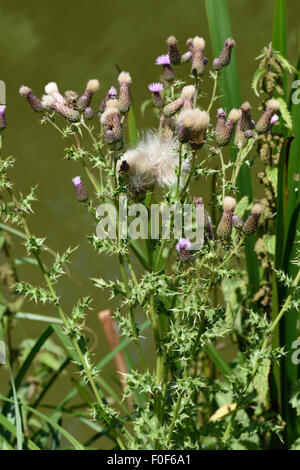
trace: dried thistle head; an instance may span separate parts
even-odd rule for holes
[[[205,41],[202,37],[197,36],[195,37],[194,37],[191,50],[192,54],[192,74],[197,76],[202,75],[203,75],[206,63],[207,63],[207,58],[206,60],[204,53],[205,45]]]
[[[263,212],[263,207],[261,204],[257,203],[252,206],[250,215],[249,216],[245,222],[243,228],[243,232],[248,236],[253,234],[256,232],[258,225],[259,219]]]
[[[170,63],[175,65],[180,63],[181,59],[181,56],[178,47],[178,43],[175,37],[176,36],[170,36],[167,38],[168,54],[170,59]]]
[[[36,112],[43,112],[44,108],[42,104],[42,101],[33,93],[32,89],[24,85],[20,87],[19,92],[21,96],[25,96],[27,99],[32,109]]]
[[[130,84],[133,82],[129,73],[124,71],[119,74],[119,75],[118,79],[120,88],[119,95],[120,111],[124,113],[128,113],[130,106]]]
[[[221,238],[226,239],[230,237],[232,231],[233,221],[233,214],[236,207],[236,202],[235,198],[228,196],[227,195],[224,199],[223,204],[223,213],[219,224],[217,230],[217,235]]]

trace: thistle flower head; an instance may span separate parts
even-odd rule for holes
[[[223,203],[223,207],[224,211],[227,211],[234,212],[234,211],[236,207],[236,202],[235,198],[234,198],[230,196],[226,196],[224,199]]]
[[[66,90],[64,96],[66,101],[68,105],[74,107],[76,104],[78,98],[78,94],[75,91],[71,90]]]
[[[178,142],[173,139],[164,139],[154,132],[148,132],[135,149],[128,150],[117,163],[117,174],[119,174],[121,165],[124,160],[130,166],[127,174],[128,178],[129,190],[134,193],[143,193],[148,189],[152,188],[156,185],[163,186],[170,186],[176,184],[177,180],[177,176],[175,170],[179,163]],[[185,175],[190,167],[190,163],[187,158],[182,164],[182,174]]]
[[[66,101],[64,97],[59,92],[57,84],[54,82],[50,82],[45,86],[45,90],[46,94],[51,96],[55,99],[54,100],[61,104],[65,105],[66,103]]]
[[[164,54],[166,55],[162,55],[158,57],[157,58],[155,64],[158,65],[170,65],[171,62],[170,61],[169,54]]]
[[[45,92],[50,95],[52,95],[54,93],[59,92],[57,84],[54,82],[49,82],[45,87]]]
[[[184,102],[183,105],[184,109],[189,109],[193,108],[194,102],[194,96],[196,91],[195,86],[191,85],[189,85],[182,88],[181,96]]]
[[[207,60],[204,55],[205,41],[204,39],[198,36],[194,37],[191,50],[192,54],[192,74],[198,76],[196,75],[201,75],[204,73],[205,65],[207,64]]]
[[[84,117],[86,120],[90,120],[93,119],[93,118],[95,114],[93,109],[89,106],[84,110]]]
[[[263,212],[263,207],[261,204],[257,203],[252,206],[250,215],[249,216],[245,222],[243,228],[243,232],[248,236],[253,234],[256,232],[258,225],[259,219]]]
[[[235,228],[240,229],[243,227],[243,221],[241,217],[236,214],[233,214],[232,219],[232,223]]]
[[[94,93],[99,89],[100,85],[98,79],[90,79],[87,84],[86,88],[89,92]]]
[[[206,130],[208,128],[210,120],[210,116],[209,115],[206,111],[202,111],[198,108],[195,109],[190,111],[193,118],[193,124],[192,129],[196,131]]]
[[[149,90],[154,93],[158,93],[162,91],[163,89],[163,84],[158,82],[154,82],[156,83],[149,84],[148,87]]]
[[[169,58],[171,63],[173,64],[177,64],[180,63],[181,59],[180,53],[178,49],[178,43],[175,37],[176,36],[170,36],[167,38],[168,52]]]
[[[271,99],[266,102],[266,108],[271,110],[274,111],[275,111],[279,110],[280,106],[280,104],[278,100],[274,99]]]
[[[179,251],[183,249],[190,249],[191,247],[191,243],[189,239],[186,239],[183,238],[179,239],[177,244],[176,245],[176,250]]]
[[[80,176],[75,176],[77,177],[72,178],[72,182],[74,183],[75,188],[80,186],[82,185],[81,178]]]
[[[236,124],[239,120],[241,116],[241,111],[237,109],[232,109],[229,114],[227,121],[225,121],[226,117],[225,111],[221,108],[219,108],[217,115],[218,118],[215,130],[215,137],[217,142],[219,146],[223,146],[227,145],[230,141],[234,128]]]
[[[223,213],[219,224],[217,230],[217,235],[221,238],[225,239],[230,237],[232,231],[233,223],[233,214],[236,207],[236,201],[233,197],[227,196],[224,198],[223,205]]]
[[[27,87],[29,86],[22,86],[20,87],[19,92],[21,96],[25,96],[27,99],[32,109],[36,112],[41,112],[44,110],[41,100],[37,97],[35,96],[31,88]]]
[[[153,98],[154,104],[157,108],[161,108],[163,105],[163,100],[160,94],[160,93],[163,89],[163,84],[162,84],[158,82],[157,83],[153,83],[148,85],[149,90],[153,93]]]
[[[49,110],[53,108],[55,101],[55,99],[50,95],[43,95],[42,100],[42,105],[44,109],[48,109]]]
[[[189,239],[186,239],[182,238],[180,239],[179,239],[177,244],[176,245],[176,249],[178,253],[178,255],[181,261],[185,261],[189,259],[191,255],[190,254],[191,243]]]
[[[241,116],[241,110],[235,108],[231,110],[228,116],[228,120],[234,123],[238,122]]]
[[[75,192],[77,200],[81,202],[85,202],[88,198],[88,194],[86,189],[81,180],[80,176],[77,176],[72,179],[75,189]]]
[[[274,114],[270,120],[270,125],[272,126],[278,122],[279,118],[280,117],[276,114]]]
[[[128,72],[122,71],[119,75],[118,80],[120,84],[124,84],[128,85],[132,83],[132,80],[130,74]]]
[[[235,42],[232,38],[228,38],[225,42],[222,50],[218,58],[215,58],[213,62],[213,67],[215,70],[219,70],[226,66],[228,66],[230,62],[233,46],[234,48],[236,44]]]
[[[120,85],[119,100],[119,107],[121,112],[126,113],[129,111],[130,105],[130,89],[129,87],[132,81],[129,73],[124,71],[119,74],[118,80]]]
[[[117,94],[117,92],[116,88],[112,86],[109,90],[108,92],[108,96],[111,100],[111,98],[116,98]]]
[[[0,105],[0,130],[2,130],[6,128],[6,120],[5,113],[6,105]]]
[[[195,49],[204,49],[206,44],[204,39],[201,37],[197,36],[193,38],[192,47]]]
[[[20,95],[23,96],[27,97],[31,92],[32,94],[32,89],[30,87],[22,85],[19,90]]]
[[[109,106],[105,110],[101,116],[100,120],[104,128],[106,141],[109,143],[113,143],[121,140],[122,136],[122,130],[120,117],[120,113],[118,107],[118,103],[109,103]],[[108,102],[118,102],[118,100],[108,100]]]
[[[266,108],[264,112],[256,124],[256,129],[259,134],[265,133],[266,132],[272,127],[273,123],[272,119],[275,114],[279,109],[280,108],[280,104],[278,100],[274,99],[271,99],[266,102]]]
[[[253,205],[251,209],[251,215],[258,216],[259,218],[262,214],[263,212],[263,206],[261,204],[257,203]]]

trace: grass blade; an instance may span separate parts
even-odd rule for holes
[[[276,0],[274,16],[273,35],[273,45],[274,49],[280,52],[283,57],[287,58],[287,32],[286,9],[286,0]],[[285,95],[286,99],[286,84],[287,78],[286,71],[284,71],[283,82],[283,88]]]

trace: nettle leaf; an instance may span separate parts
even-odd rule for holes
[[[292,117],[288,109],[288,108],[287,104],[283,98],[279,97],[275,98],[279,101],[280,105],[280,111],[286,127],[289,129],[291,129],[293,128]]]
[[[261,68],[257,70],[254,75],[251,86],[254,91],[257,97],[258,96],[260,95],[259,89],[258,91],[258,86],[261,79],[264,75],[265,73],[265,69],[261,69]]]
[[[273,256],[275,255],[275,249],[276,239],[275,235],[270,235],[264,234],[263,237],[264,246],[265,246],[267,253]]]
[[[296,411],[298,417],[299,415],[300,417],[300,380],[298,380],[298,382],[293,386],[292,391],[291,397],[289,402]]]
[[[276,197],[277,197],[277,188],[278,172],[278,168],[274,167],[272,168],[267,166],[266,171],[267,176],[271,183]]]
[[[235,213],[241,217],[243,217],[245,213],[249,208],[250,206],[249,199],[247,196],[243,196],[238,202],[236,206]]]
[[[255,377],[253,383],[255,389],[256,389],[258,396],[258,402],[263,405],[266,406],[268,405],[268,394],[269,388],[268,379],[270,371],[271,362],[269,358],[264,358],[259,366]]]

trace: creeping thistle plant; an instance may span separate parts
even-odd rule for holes
[[[61,255],[56,255],[52,267],[45,265],[45,239],[34,236],[27,223],[27,215],[32,209],[37,188],[32,189],[27,196],[18,195],[7,176],[7,169],[14,164],[11,158],[2,158],[0,170],[2,199],[1,212],[5,224],[18,226],[24,235],[27,254],[35,260],[43,276],[43,285],[34,286],[17,278],[15,271],[4,263],[0,270],[2,282],[13,288],[16,299],[27,297],[38,302],[53,304],[59,315],[68,347],[68,358],[76,362],[82,378],[81,387],[86,384],[94,397],[89,403],[91,418],[101,425],[116,449],[227,449],[268,447],[272,434],[279,434],[284,424],[270,406],[268,379],[272,361],[277,361],[285,351],[271,348],[271,338],[279,321],[294,300],[299,278],[290,281],[279,272],[283,282],[290,282],[291,293],[273,323],[269,314],[271,307],[270,285],[274,269],[274,221],[276,214],[276,168],[282,137],[274,131],[277,121],[282,118],[286,125],[291,125],[281,90],[282,70],[290,65],[270,47],[263,52],[259,68],[253,82],[254,91],[265,96],[260,110],[253,110],[247,100],[237,109],[214,109],[218,101],[217,91],[218,79],[224,67],[229,67],[235,41],[229,37],[211,67],[205,53],[205,40],[199,37],[188,39],[186,51],[181,55],[175,36],[167,38],[168,52],[157,58],[156,65],[161,68],[160,81],[148,84],[158,128],[138,134],[138,142],[133,148],[127,137],[127,126],[132,126],[130,97],[133,86],[130,73],[123,71],[119,74],[117,86],[111,86],[96,108],[99,80],[89,80],[82,94],[69,90],[62,94],[55,83],[48,83],[40,100],[28,86],[20,87],[20,94],[26,97],[32,109],[41,116],[41,123],[51,125],[66,141],[65,157],[78,163],[77,175],[73,177],[74,195],[70,184],[69,197],[76,197],[95,222],[95,231],[87,238],[98,254],[107,253],[119,262],[121,278],[107,281],[98,277],[91,280],[99,289],[108,289],[120,302],[113,314],[121,333],[133,342],[138,354],[138,364],[126,374],[125,402],[115,397],[112,404],[105,397],[101,375],[85,338],[85,319],[90,307],[91,298],[78,299],[71,313],[66,312],[56,290],[58,278],[66,272],[73,250],[69,248]],[[98,206],[105,203],[113,206],[115,214],[119,215],[119,197],[126,195],[129,206],[137,201],[142,204],[151,224],[152,204],[179,206],[183,217],[184,205],[191,204],[195,210],[200,207],[204,215],[204,244],[196,250],[192,250],[192,241],[183,234],[177,238],[151,237],[147,227],[145,240],[138,241],[121,235],[118,223],[115,237],[101,238],[96,230],[99,219]],[[259,153],[264,169],[257,175],[265,189],[265,197],[259,201],[239,197],[237,182],[241,167],[252,164],[255,148]],[[252,297],[247,287],[247,277],[243,261],[244,241],[257,232],[259,236],[255,248],[264,271],[258,292]],[[154,371],[150,366],[143,347],[141,331],[136,318],[140,308],[151,324],[156,354]],[[203,201],[202,186],[211,175],[218,179],[212,204],[219,212],[219,222],[214,227],[209,201]],[[225,341],[237,345],[238,351],[230,365],[225,362],[221,350]],[[203,89],[205,75],[214,83],[209,101]],[[12,311],[7,310],[1,318],[2,330],[7,335],[7,319]],[[132,261],[136,257],[144,269],[140,276],[135,273]],[[234,161],[228,160],[227,149],[229,145],[235,145],[236,157]],[[184,80],[177,77],[177,70],[191,69]],[[36,398],[34,390],[24,401],[32,405]],[[9,241],[6,236],[1,249],[5,256]],[[28,423],[27,434],[33,439],[32,426]],[[4,412],[12,411],[12,403],[5,404]],[[147,330],[143,334],[148,343],[152,334]],[[169,221],[171,228],[176,223],[172,214]]]

